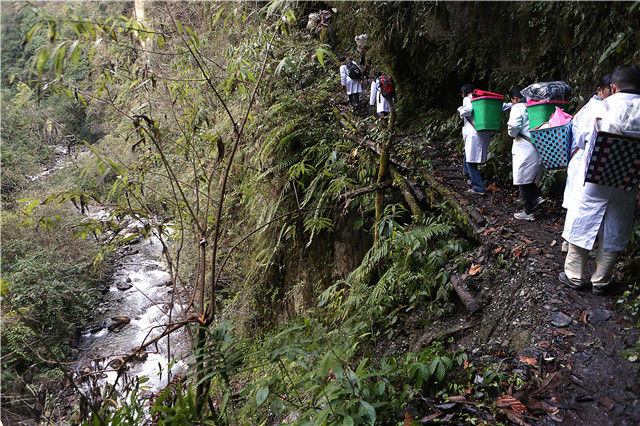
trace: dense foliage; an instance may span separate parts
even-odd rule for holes
[[[391,71],[398,82],[402,123],[426,136],[459,145],[459,120],[453,113],[460,84],[469,81],[490,90],[505,91],[513,84],[545,79],[567,79],[581,96],[587,96],[596,78],[615,63],[638,59],[637,3],[607,5],[541,2],[516,4],[503,25],[492,24],[506,5],[469,3],[335,2],[334,48],[302,31],[310,5],[276,1],[266,5],[249,3],[155,3],[146,5],[147,23],[137,22],[127,4],[51,5],[3,15],[2,169],[3,198],[11,202],[10,212],[3,212],[3,388],[25,373],[41,375],[34,383],[60,377],[61,370],[47,371],[45,360],[68,358],[76,329],[96,299],[95,286],[101,276],[90,264],[134,236],[117,234],[99,254],[90,237],[114,230],[125,216],[140,219],[163,240],[174,286],[191,301],[183,313],[198,318],[192,370],[151,400],[150,414],[160,424],[258,424],[265,421],[304,424],[390,424],[403,422],[402,415],[430,398],[461,394],[478,376],[491,389],[494,373],[468,365],[464,354],[451,352],[441,339],[416,352],[381,354],[378,348],[398,334],[409,315],[421,315],[425,324],[452,312],[450,273],[466,268],[463,252],[471,247],[437,205],[422,218],[411,215],[395,187],[386,193],[386,206],[380,222],[373,219],[375,192],[345,200],[344,193],[376,182],[377,158],[347,136],[336,113],[338,73],[333,51],[348,50],[354,33],[367,32],[373,42],[367,57],[377,68]],[[73,421],[97,424],[141,422],[147,408],[142,402],[143,381],[137,381],[127,394],[110,387],[98,393],[90,412],[75,411]],[[91,144],[72,173],[31,184],[25,177],[52,155],[50,144]],[[508,180],[511,145],[498,137],[492,145],[491,175]],[[111,220],[100,223],[68,213],[66,200],[81,206],[94,202],[110,207]],[[356,122],[376,140],[388,136],[370,116]],[[395,152],[405,156],[420,155],[410,141],[399,143]],[[381,238],[372,246],[374,230]]]

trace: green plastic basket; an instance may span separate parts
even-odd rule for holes
[[[555,111],[556,107],[563,107],[570,102],[554,101],[539,103],[532,105],[527,105],[527,110],[529,118],[529,128],[533,129],[542,124],[546,123]]]
[[[486,130],[499,131],[502,118],[502,109],[503,99],[490,97],[483,97],[483,98],[472,99],[473,109],[473,115],[476,131]]]

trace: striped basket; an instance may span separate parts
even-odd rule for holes
[[[543,164],[546,169],[555,169],[567,167],[569,159],[569,153],[571,142],[571,122],[564,125],[542,129],[538,127],[530,131],[531,137],[531,141],[536,148],[542,160]]]

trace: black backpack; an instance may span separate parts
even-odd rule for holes
[[[351,61],[347,63],[347,74],[351,79],[358,80],[362,78],[362,71],[360,67],[353,61]]]

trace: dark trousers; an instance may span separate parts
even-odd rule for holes
[[[469,175],[471,182],[473,190],[484,193],[486,190],[484,182],[478,169],[478,163],[470,163],[466,162],[466,157],[463,152],[463,175]]]
[[[359,93],[355,93],[348,95],[350,104],[355,108],[359,105]]]
[[[519,185],[519,189],[521,198],[523,202],[524,208],[525,213],[530,214],[533,210],[536,200],[539,195],[539,191],[535,183],[528,183],[530,184]]]

